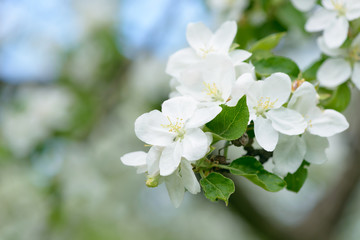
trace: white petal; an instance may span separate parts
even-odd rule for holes
[[[317,73],[317,77],[321,85],[325,87],[333,88],[343,83],[348,79],[350,78],[351,74],[351,67],[349,63],[343,59],[339,58],[335,59],[327,59],[320,67]]]
[[[351,44],[351,48],[360,48],[360,34],[358,34],[353,40]]]
[[[242,75],[236,80],[236,81],[232,89],[231,98],[231,100],[226,104],[229,106],[234,106],[238,103],[239,99],[243,97],[248,91],[248,90],[255,81],[251,73],[246,73]]]
[[[190,67],[194,65],[200,61],[200,59],[196,53],[192,48],[186,48],[176,52],[170,56],[166,67],[166,73],[174,77],[179,77],[181,73]]]
[[[311,121],[309,125],[308,131],[312,134],[314,134],[323,137],[329,137],[344,131],[349,127],[349,124],[344,116],[340,113],[336,111],[331,109],[326,109],[328,110],[324,110],[320,116],[316,118],[312,118],[310,115]]]
[[[315,32],[320,31],[326,28],[336,17],[336,13],[332,11],[329,11],[323,8],[319,8],[319,9],[315,11],[315,12],[308,20],[305,26],[306,31],[311,32]]]
[[[309,110],[310,105],[311,106],[316,106],[318,101],[317,98],[317,93],[314,86],[312,84],[308,82],[304,82],[298,89],[296,89],[291,98],[288,104],[288,108],[292,109],[298,112],[304,116],[306,115]]]
[[[206,135],[201,129],[197,128],[192,128],[194,129],[187,129],[184,138],[181,143],[182,143],[183,151],[182,156],[188,160],[190,161],[194,161],[198,160],[203,157],[204,157],[207,152],[208,148],[208,139]]]
[[[315,5],[316,0],[291,0],[292,4],[293,2],[294,7],[301,11],[305,12],[311,10]]]
[[[182,96],[178,97],[175,97],[170,99],[163,102],[162,107],[162,112],[165,116],[170,117],[171,120],[176,122],[178,117],[178,119],[183,119],[183,122],[185,122],[192,117],[194,113],[197,108],[198,102],[193,99],[193,98],[186,96]]]
[[[199,22],[197,23],[192,23],[188,24],[187,28],[186,37],[189,44],[193,49],[197,51],[202,48],[202,49],[206,49],[209,42],[213,34],[212,33],[203,23]]]
[[[242,75],[246,73],[250,73],[253,77],[255,80],[256,78],[255,72],[255,68],[252,64],[243,62],[237,65],[233,66],[235,67],[236,77],[240,77]]]
[[[270,119],[272,123],[272,127],[277,131],[286,135],[297,135],[302,134],[305,130],[307,126],[307,124],[305,120],[301,114],[291,109],[280,107],[282,108],[271,110],[265,114]]]
[[[337,48],[341,46],[345,41],[347,37],[349,25],[349,23],[345,17],[339,17],[327,27],[325,29],[323,34],[325,43],[329,48]]]
[[[137,167],[139,166],[146,165],[146,159],[147,155],[145,152],[141,151],[138,151],[134,152],[128,153],[124,155],[120,158],[123,164],[129,166],[133,166]]]
[[[243,50],[235,50],[231,52],[230,51],[230,56],[234,65],[238,65],[242,63],[244,61],[251,57],[252,54],[250,52]]]
[[[306,149],[305,160],[311,163],[316,164],[321,164],[327,161],[327,157],[325,153],[325,149],[329,147],[329,143],[327,138],[325,138],[310,134],[306,132],[303,136],[302,136],[304,140],[306,145]]]
[[[262,118],[263,117],[258,117],[254,122],[254,130],[256,139],[260,146],[263,148],[267,151],[272,151],[275,149],[276,143],[277,145],[279,135],[277,131],[276,132],[272,126],[272,125],[270,120]]]
[[[325,44],[324,39],[323,37],[319,37],[317,41],[318,45],[322,52],[329,56],[335,57],[344,56],[346,55],[346,51],[345,49],[335,48],[330,48]]]
[[[219,105],[215,104],[207,105],[209,106],[205,106],[201,107],[201,104],[199,107],[194,113],[192,117],[190,119],[186,124],[186,127],[189,128],[195,128],[200,127],[204,125],[214,119],[222,110],[222,109]]]
[[[159,163],[163,148],[155,146],[151,147],[148,153],[146,160],[147,164],[147,168],[148,174],[153,176],[159,174],[160,169],[159,167]]]
[[[273,159],[275,166],[274,171],[284,177],[287,173],[294,173],[301,165],[304,159],[306,148],[304,140],[298,136],[292,136],[280,135],[279,141],[274,151],[273,155]]]
[[[322,0],[321,2],[322,4],[326,9],[333,10],[335,9],[333,0]],[[336,1],[338,0],[334,0]]]
[[[224,23],[220,26],[220,27],[214,34],[212,39],[211,40],[210,45],[213,45],[215,49],[219,52],[224,53],[228,53],[230,47],[235,37],[237,30],[237,26],[235,21],[228,21]]]
[[[278,108],[282,106],[288,99],[290,95],[291,91],[291,81],[290,77],[286,74],[282,73],[274,73],[269,77],[264,80],[263,91],[262,96],[264,101],[270,100],[270,102],[274,102],[273,107],[274,108]]]
[[[185,189],[180,176],[179,177],[178,172],[176,172],[171,175],[166,177],[165,178],[165,182],[168,193],[171,201],[173,205],[177,208],[181,205],[182,202],[184,197]]]
[[[190,162],[184,159],[182,159],[181,164],[181,171],[180,169],[182,181],[184,185],[184,186],[190,193],[195,194],[199,193],[201,190],[200,185],[195,175]]]
[[[352,79],[352,81],[359,90],[360,90],[360,62],[355,62],[357,63],[354,63],[353,71],[351,79]]]
[[[137,118],[135,122],[135,132],[137,137],[144,142],[148,144],[155,145],[164,146],[168,145],[172,143],[175,136],[175,134],[169,132],[167,128],[166,128],[161,125],[165,125],[169,124],[168,120],[161,112],[157,110],[152,111],[144,114]]]
[[[346,18],[350,21],[354,20],[360,17],[360,2],[357,0],[348,0],[347,3],[347,5]]]
[[[176,170],[180,163],[182,153],[181,144],[178,142],[174,142],[174,143],[164,148],[161,155],[160,160],[159,169],[160,167],[160,175],[163,176],[167,176],[171,174]]]
[[[258,105],[258,101],[263,97],[264,81],[256,81],[252,84],[251,84],[247,92],[247,99],[246,97],[248,107],[250,112],[254,110],[254,107]]]

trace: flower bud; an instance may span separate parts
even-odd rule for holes
[[[153,176],[149,175],[148,174],[146,182],[146,186],[149,187],[153,188],[158,186],[159,185],[159,181],[160,175]]]

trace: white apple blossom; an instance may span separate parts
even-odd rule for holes
[[[183,71],[207,58],[209,56],[213,54],[222,54],[230,57],[234,65],[242,65],[243,62],[251,56],[251,53],[244,50],[235,50],[229,53],[230,48],[236,34],[237,26],[235,21],[227,21],[221,25],[219,29],[214,34],[202,23],[190,23],[187,28],[186,37],[190,47],[178,51],[170,56],[166,69],[167,73],[172,76],[178,78]]]
[[[160,182],[165,182],[166,187],[171,201],[175,207],[179,207],[184,197],[185,189],[191,193],[195,194],[199,193],[201,189],[198,181],[192,169],[192,166],[190,162],[183,158],[182,158],[179,166],[173,173],[168,176],[163,177],[159,175],[159,168],[158,164],[159,162],[164,148],[158,147],[152,147],[148,153],[142,151],[132,152],[124,155],[120,158],[124,165],[137,167],[137,173],[141,173],[148,172],[148,178],[147,185],[150,187],[156,187]]]
[[[202,126],[213,119],[222,109],[199,108],[199,103],[190,97],[183,96],[170,99],[162,103],[162,112],[155,110],[140,116],[135,122],[135,132],[138,138],[149,145],[164,147],[159,160],[159,171],[161,176],[167,176],[173,173],[179,165],[182,157],[189,161],[195,161],[205,156],[208,151],[209,145],[208,137],[201,129]]]
[[[345,41],[347,37],[349,26],[349,22],[356,19],[360,17],[360,1],[356,0],[322,0],[323,7],[319,7],[309,19],[305,25],[305,29],[310,32],[314,32],[323,31],[324,41],[326,45],[330,48],[337,48],[341,46]]]
[[[327,138],[344,131],[348,128],[349,124],[342,114],[334,110],[329,109],[323,110],[317,107],[318,100],[316,91],[314,86],[308,82],[304,82],[294,93],[289,102],[288,108],[295,110],[301,114],[306,119],[307,125],[305,133],[300,136],[291,136],[281,135],[278,144],[274,150],[273,159],[275,166],[274,171],[283,176],[287,174],[288,172],[293,173],[299,168],[304,159],[310,163],[319,164],[325,162],[327,158],[325,152],[325,150],[329,145]]]
[[[256,81],[250,86],[247,92],[247,103],[250,115],[250,120],[254,120],[254,130],[256,139],[261,147],[268,151],[273,151],[278,141],[279,132],[288,135],[297,135],[303,133],[306,127],[305,119],[296,111],[282,107],[287,101],[291,92],[291,81],[289,76],[283,73],[274,73],[269,77],[262,81]]]
[[[291,1],[295,8],[296,8],[301,11],[305,12],[310,10],[315,6],[316,0],[291,0]]]
[[[357,88],[360,89],[360,33],[352,42],[349,48],[345,49],[339,48],[331,49],[326,46],[323,38],[318,38],[318,44],[320,48],[323,52],[331,57],[324,62],[319,69],[317,73],[317,78],[322,86],[330,88],[333,88],[345,82],[350,78]]]

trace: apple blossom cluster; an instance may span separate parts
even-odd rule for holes
[[[327,138],[348,129],[348,122],[342,114],[334,110],[322,108],[319,104],[319,97],[315,86],[301,78],[291,78],[287,73],[275,72],[263,77],[258,74],[252,60],[252,53],[237,48],[233,42],[237,32],[237,24],[233,21],[224,22],[214,33],[202,23],[192,23],[188,25],[186,35],[189,47],[178,51],[170,56],[165,72],[172,77],[170,84],[173,90],[169,99],[162,103],[161,111],[154,110],[137,118],[135,122],[135,134],[150,149],[146,152],[139,151],[126,154],[120,158],[125,165],[137,167],[137,173],[146,173],[147,177],[146,186],[155,187],[164,181],[172,203],[177,207],[181,204],[185,191],[196,194],[203,190],[206,197],[214,201],[220,199],[226,202],[234,189],[232,180],[222,175],[223,171],[242,176],[268,191],[278,191],[286,186],[286,178],[296,173],[303,163],[321,164],[326,160],[325,149],[329,146]],[[227,159],[227,148],[232,145],[243,147],[247,153],[235,160]],[[274,163],[273,172],[265,171],[258,158],[264,153],[268,154]],[[349,59],[344,55],[333,53],[337,61],[343,61],[345,65]],[[224,155],[219,155],[222,149],[214,151],[219,144],[224,144]],[[254,139],[262,149],[254,149],[253,145]],[[326,44],[328,33],[324,33],[324,38],[319,39]],[[354,19],[354,13],[341,21]],[[357,49],[357,39],[350,48]],[[358,72],[356,65],[352,67],[354,74]],[[200,173],[200,184],[195,173]],[[336,50],[325,48],[328,53]],[[312,26],[311,22],[317,20],[309,20],[308,26]],[[335,80],[340,81],[337,74]],[[343,60],[337,56],[344,56]],[[350,50],[349,54],[356,50]]]
[[[321,6],[315,6],[315,0],[292,0],[295,7],[302,11],[308,11],[315,7],[316,8],[308,20],[305,26],[306,31],[311,32],[323,32],[322,36],[318,40],[318,46],[324,54],[330,57],[322,64],[317,73],[317,78],[321,86],[332,89],[351,79],[354,85],[360,90],[360,34],[356,35],[350,25],[360,18],[360,0],[321,0]]]

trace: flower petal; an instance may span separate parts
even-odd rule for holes
[[[302,115],[294,110],[282,107],[278,109],[275,109],[271,110],[265,114],[270,119],[272,123],[272,127],[277,131],[286,135],[297,135],[302,134],[305,130],[307,126],[307,124],[305,120]]]
[[[298,112],[304,116],[306,115],[309,110],[310,105],[311,106],[316,106],[318,101],[317,97],[317,93],[314,86],[310,83],[309,82],[305,82],[297,89],[296,89],[291,98],[288,104],[288,108],[292,109]]]
[[[343,83],[348,79],[350,78],[351,74],[351,67],[349,63],[343,59],[339,58],[333,59],[330,58],[325,61],[320,67],[317,73],[317,77],[320,83],[320,85],[325,86],[323,87],[333,88]]]
[[[190,119],[193,115],[197,108],[198,102],[193,99],[193,98],[186,96],[178,96],[180,97],[175,97],[167,100],[163,102],[162,107],[162,113],[173,121],[177,122],[177,118],[181,119],[185,122]]]
[[[274,102],[273,107],[274,108],[278,108],[282,106],[288,99],[290,95],[291,91],[291,81],[290,77],[286,74],[282,73],[274,73],[269,77],[264,80],[263,90],[262,97],[265,99],[262,101],[267,101],[269,98],[270,102]]]
[[[346,4],[347,4],[348,7],[346,13],[346,18],[350,21],[354,20],[360,17],[360,2],[357,0],[347,0]]]
[[[309,125],[308,131],[312,134],[317,135],[323,137],[329,137],[344,131],[349,127],[349,124],[344,116],[340,113],[336,111],[331,109],[327,109],[322,112],[320,116],[319,116],[317,112],[318,117],[314,118],[310,115],[311,122]],[[320,108],[319,111],[321,111]]]
[[[184,159],[182,159],[181,162],[181,171],[180,169],[183,185],[184,183],[184,186],[190,193],[195,194],[199,193],[201,190],[200,185],[195,175],[190,162]]]
[[[324,36],[324,41],[326,45],[330,48],[337,48],[341,46],[345,41],[347,37],[349,25],[349,23],[345,17],[337,17],[335,21],[331,23],[328,27],[326,27],[323,34]]]
[[[181,144],[178,142],[174,142],[174,143],[164,148],[161,155],[159,165],[160,171],[160,175],[163,176],[167,176],[173,173],[178,167],[180,163],[182,153]]]
[[[198,160],[203,157],[204,157],[207,152],[208,148],[208,139],[206,135],[201,129],[197,128],[192,128],[194,129],[187,129],[184,138],[181,143],[182,143],[182,150],[183,148],[182,156],[188,160],[190,161],[194,161]]]
[[[316,164],[321,164],[327,161],[327,157],[325,153],[325,149],[329,147],[329,143],[327,138],[321,137],[314,135],[310,134],[306,132],[302,137],[304,140],[306,145],[306,149],[305,160],[311,163]]]
[[[242,63],[244,61],[251,57],[252,53],[251,53],[247,51],[238,49],[239,50],[235,50],[231,52],[230,51],[230,56],[234,65],[238,65]]]
[[[146,163],[147,153],[146,153],[142,151],[138,151],[134,152],[128,153],[124,155],[120,158],[123,164],[129,166],[133,166],[137,167],[139,166],[146,165]]]
[[[144,114],[137,118],[135,122],[135,132],[137,137],[145,143],[153,145],[164,146],[168,145],[172,143],[175,136],[175,134],[168,131],[169,130],[161,125],[169,124],[168,120],[161,112],[157,110],[152,111]]]
[[[188,24],[187,28],[186,37],[189,44],[196,52],[200,49],[206,49],[208,44],[208,43],[213,35],[209,28],[204,25],[203,23],[199,22],[197,23],[192,23]]]
[[[330,48],[326,45],[323,37],[319,37],[317,40],[318,45],[322,52],[329,56],[336,57],[342,56],[346,56],[346,54],[347,54],[345,49],[337,48]]]
[[[215,103],[213,103],[206,105],[200,104],[198,109],[194,112],[193,116],[190,119],[186,124],[187,129],[188,128],[197,128],[202,126],[209,122],[217,116],[222,110],[222,109],[219,105]]]
[[[301,165],[303,161],[306,152],[306,148],[304,140],[298,136],[294,136],[280,135],[278,144],[275,149],[273,155],[273,159],[275,166],[274,171],[284,177],[287,173],[294,173]]]
[[[261,117],[258,117],[254,122],[254,130],[256,139],[260,146],[266,150],[267,151],[273,151],[275,148],[278,141],[279,133],[273,129],[271,122],[269,119],[265,119]]]
[[[171,201],[173,205],[177,208],[181,205],[182,202],[184,197],[185,189],[181,178],[178,173],[179,172],[176,172],[171,175],[166,177],[165,178],[165,184]]]
[[[231,100],[227,102],[227,105],[230,106],[234,106],[238,103],[239,99],[243,97],[248,91],[248,90],[250,87],[255,81],[251,73],[246,73],[242,75],[236,80],[236,81],[232,89],[231,98]]]
[[[166,73],[174,77],[179,77],[181,73],[190,67],[194,65],[200,61],[200,59],[196,53],[192,48],[186,48],[176,52],[170,56],[166,67]]]
[[[360,90],[360,62],[355,62],[357,63],[354,63],[353,71],[351,79],[352,81],[359,90]]]
[[[214,46],[214,47],[217,51],[218,52],[224,53],[228,53],[230,47],[235,37],[237,30],[237,26],[235,21],[228,21],[224,23],[219,27],[219,28],[214,34],[211,40],[210,45]]]
[[[159,167],[159,163],[163,148],[161,147],[156,146],[152,146],[149,151],[146,159],[147,165],[147,170],[149,175],[154,176],[158,174],[159,174],[160,169]]]
[[[291,0],[292,4],[293,2],[294,7],[301,11],[305,12],[311,10],[315,5],[316,0]]]
[[[325,9],[320,7],[319,9],[315,11],[313,15],[310,17],[305,25],[305,27],[306,31],[311,32],[315,32],[320,31],[326,28],[336,17],[336,13],[332,11],[329,11]]]

